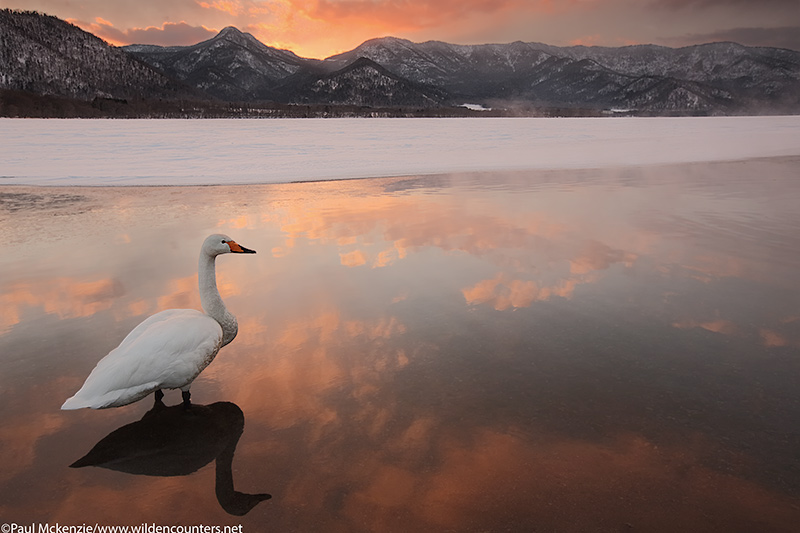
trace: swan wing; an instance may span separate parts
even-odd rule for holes
[[[121,406],[139,400],[154,390],[162,388],[179,388],[190,384],[213,359],[222,344],[222,329],[216,321],[198,310],[167,310],[151,316],[130,332],[120,345],[99,361],[80,390],[63,404],[62,409],[76,409],[84,407],[100,408]]]

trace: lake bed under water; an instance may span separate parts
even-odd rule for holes
[[[0,266],[0,515],[5,523],[116,524],[243,524],[243,531],[393,531],[792,530],[800,516],[800,157],[586,170],[499,172],[288,184],[200,187],[73,188],[0,187],[0,226],[7,228]],[[196,259],[204,237],[224,232],[258,255],[218,257],[217,276],[222,296],[239,321],[239,334],[192,386],[193,416],[173,411],[144,418],[153,398],[114,410],[59,411],[100,359],[146,316],[171,307],[199,308]],[[68,468],[108,434],[143,419],[99,452],[107,467]],[[166,391],[167,405],[180,403],[178,391]],[[259,504],[240,494],[272,494]]]

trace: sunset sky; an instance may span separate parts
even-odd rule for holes
[[[729,40],[748,45],[775,46],[800,50],[800,8],[797,0],[266,0],[139,0],[135,2],[112,0],[5,0],[3,7],[39,11],[65,19],[116,45],[139,43],[167,45],[188,45],[208,39],[227,26],[234,26],[255,36],[265,44],[291,50],[303,57],[322,58],[354,48],[367,39],[391,35],[416,41],[438,40],[460,44],[502,43],[515,41],[538,42],[561,46],[577,44],[611,46],[651,43],[676,47],[707,42]]]

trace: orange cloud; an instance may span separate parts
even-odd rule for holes
[[[225,0],[216,0],[212,2],[195,1],[198,5],[206,9],[212,9],[226,13],[233,16],[236,16],[242,13],[244,9],[240,2]]]
[[[580,255],[574,259],[570,260],[570,272],[574,274],[585,274],[593,271],[604,270],[617,263],[622,263],[630,267],[637,258],[636,254],[621,250],[613,249],[607,245],[596,241],[588,241],[580,252]]]
[[[166,294],[158,298],[157,306],[159,310],[177,308],[197,308],[200,304],[198,288],[198,278],[196,274],[185,277],[171,280],[168,285]]]
[[[193,274],[185,277],[170,280],[167,289],[167,293],[159,297],[157,305],[159,310],[178,308],[189,308],[200,309],[201,305],[198,286],[198,274]],[[231,274],[231,270],[223,270],[218,267],[216,280],[218,289],[223,299],[242,293],[241,285],[242,280]]]
[[[553,6],[551,1],[499,0],[453,0],[398,2],[390,0],[377,1],[363,0],[348,0],[340,1],[318,0],[309,4],[305,2],[298,2],[302,5],[307,5],[305,11],[310,18],[328,21],[357,21],[375,28],[390,28],[395,31],[410,30],[437,26],[467,17],[478,17],[501,12],[514,12],[542,10],[550,10]]]
[[[670,529],[716,529],[712,526],[736,528],[744,522],[758,521],[765,509],[777,510],[785,498],[753,483],[711,470],[703,465],[706,443],[690,441],[681,447],[657,445],[637,435],[620,435],[604,444],[568,439],[553,439],[534,445],[512,435],[487,430],[476,434],[470,442],[443,441],[443,464],[427,479],[417,480],[413,507],[428,521],[441,527],[491,530],[517,516],[527,526],[520,529],[570,530],[615,529],[620,523],[647,530],[657,530],[667,523]],[[725,508],[733,502],[742,503],[732,514],[711,511]],[[791,523],[793,512],[783,511],[776,522]],[[692,502],[678,507],[664,506],[664,501]]]
[[[500,273],[494,278],[481,281],[471,287],[461,290],[468,305],[489,303],[498,311],[514,308],[520,308],[529,307],[534,301],[545,301],[555,296],[566,298],[570,298],[578,284],[588,282],[591,278],[570,278],[562,280],[553,285],[541,287],[534,281],[524,281],[517,279],[509,279],[507,275]]]
[[[343,264],[360,265],[371,263],[373,267],[383,267],[404,259],[411,250],[432,246],[447,251],[461,251],[478,256],[502,249],[520,248],[530,244],[532,240],[556,238],[564,233],[564,226],[536,213],[508,213],[503,216],[488,214],[469,206],[452,206],[443,210],[436,200],[415,197],[375,195],[348,197],[346,203],[342,201],[347,191],[334,192],[341,184],[313,184],[320,191],[319,200],[288,203],[284,204],[276,220],[285,236],[284,246],[278,251],[285,255],[299,239],[344,247],[357,246],[359,251],[340,250]]]
[[[788,340],[784,336],[777,332],[766,328],[762,328],[759,332],[765,346],[769,347],[784,346],[789,344]]]
[[[346,385],[353,395],[366,402],[380,390],[379,385],[387,375],[410,363],[406,351],[386,348],[391,340],[405,334],[406,328],[396,317],[390,316],[362,319],[345,316],[344,311],[323,303],[317,305],[310,303],[310,314],[296,317],[286,317],[279,313],[269,324],[269,335],[264,335],[264,317],[240,323],[239,337],[204,372],[199,379],[203,382],[218,382],[223,389],[219,394],[243,406],[268,405],[270,410],[262,415],[271,427],[284,428],[312,421],[315,426],[313,438],[321,438],[330,429],[340,427],[344,423],[335,406],[328,403],[328,394]],[[365,365],[349,356],[355,345],[361,353],[373,351]],[[241,372],[242,366],[249,369],[245,376]]]
[[[61,319],[85,317],[104,311],[110,311],[128,292],[120,281],[110,278],[91,280],[68,277],[58,277],[49,279],[29,280],[20,280],[4,286],[0,295],[0,332],[19,323],[28,309],[56,316]],[[186,277],[169,280],[165,291],[157,300],[155,307],[158,311],[169,308],[200,308],[197,273]],[[225,298],[241,294],[242,290],[242,280],[230,269],[218,269],[217,284],[221,294]],[[140,298],[126,303],[122,302],[123,307],[113,311],[117,318],[141,315],[153,309],[150,302]]]
[[[46,314],[52,314],[62,318],[71,318],[88,316],[111,307],[115,299],[124,293],[124,289],[118,281],[112,279],[84,280],[66,277],[60,277],[47,280],[27,281],[19,281],[6,286],[0,294],[0,330],[18,324],[25,308],[38,308]]]
[[[673,327],[681,329],[687,329],[700,328],[715,333],[726,335],[735,335],[740,334],[741,328],[731,321],[722,319],[716,319],[718,320],[706,321],[702,321],[686,320],[672,323]]]
[[[356,251],[340,254],[341,264],[345,266],[352,267],[361,266],[366,264],[367,260],[366,255],[360,250],[354,250]]]
[[[486,0],[458,0],[399,2],[392,0],[349,0],[339,1],[317,0],[285,0],[265,7],[261,2],[243,1],[235,2],[237,18],[241,18],[245,12],[250,14],[249,23],[240,29],[251,33],[268,45],[287,48],[302,56],[322,58],[354,48],[366,40],[387,35],[406,35],[424,31],[439,31],[442,27],[470,32],[476,24],[498,26],[497,20],[505,20],[533,13],[550,13],[562,9],[560,5],[549,0],[502,0],[494,2]]]
[[[235,229],[255,228],[259,224],[255,216],[246,215],[242,215],[236,218],[220,220],[217,225],[217,227]]]
[[[66,422],[63,417],[56,413],[39,413],[33,416],[28,415],[11,419],[4,419],[0,429],[0,442],[3,442],[4,452],[4,462],[9,466],[0,470],[0,479],[4,480],[13,477],[26,469],[34,462],[36,455],[36,443],[41,438],[58,432],[62,429]]]

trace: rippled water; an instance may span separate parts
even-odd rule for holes
[[[792,530],[800,519],[800,158],[620,169],[455,175],[281,185],[181,188],[0,188],[0,224],[5,230],[0,266],[0,516],[6,523],[117,524],[243,524],[243,531],[298,531],[747,530]],[[61,412],[58,406],[78,389],[96,362],[148,315],[169,307],[198,307],[196,265],[200,242],[212,232],[224,232],[259,254],[218,258],[218,282],[228,307],[239,318],[240,334],[193,383],[191,417],[176,409],[143,418],[153,399],[113,410]],[[87,463],[105,465],[69,468],[97,445]],[[180,403],[178,391],[168,391],[166,403]]]

